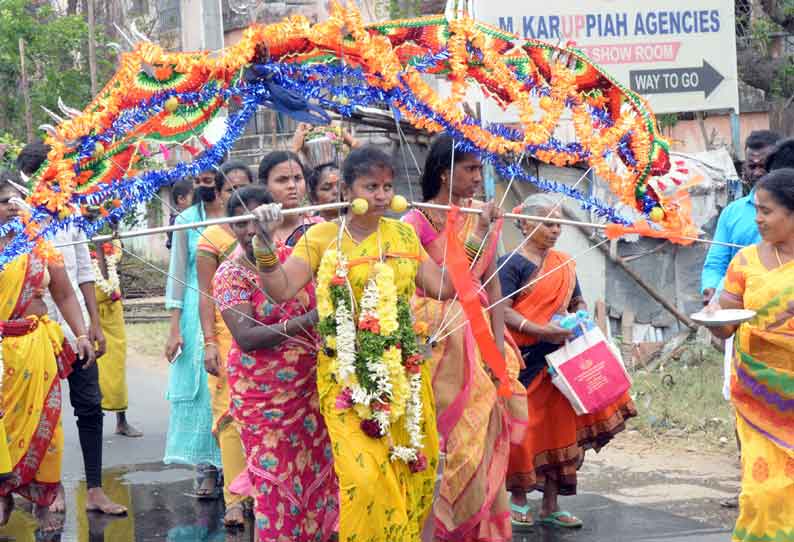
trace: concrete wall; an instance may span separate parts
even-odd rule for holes
[[[707,135],[710,139],[714,133],[713,146],[718,147],[724,146],[737,152],[731,153],[740,159],[744,159],[744,141],[752,131],[769,129],[769,114],[765,112],[741,113],[739,118],[740,126],[740,149],[732,149],[731,127],[729,115],[709,116],[704,119]],[[666,130],[664,134],[671,142],[672,149],[679,152],[691,153],[705,151],[706,147],[698,121],[693,120],[680,121],[671,128]]]

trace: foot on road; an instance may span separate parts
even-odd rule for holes
[[[739,496],[737,495],[728,499],[727,499],[720,502],[720,507],[728,509],[737,509],[739,506]]]
[[[65,492],[62,484],[59,484],[56,497],[52,504],[49,506],[49,511],[54,514],[64,514],[66,511]]]
[[[244,509],[242,503],[238,503],[227,507],[224,519],[224,524],[227,529],[244,528],[245,522]]]
[[[0,498],[0,526],[5,526],[9,521],[14,508],[14,503],[13,496],[9,494]]]
[[[135,438],[142,437],[143,433],[139,430],[129,424],[129,423],[125,422],[117,425],[115,433],[119,435],[131,438]]]
[[[126,515],[127,513],[127,508],[110,500],[110,499],[104,492],[101,487],[97,488],[92,488],[87,491],[86,510],[90,512],[98,512],[104,514],[117,516]]]
[[[40,531],[47,534],[57,532],[63,529],[64,525],[64,520],[60,515],[51,511],[51,507],[41,506],[34,506],[34,514],[39,523]]]
[[[524,498],[522,503],[511,498],[511,520],[514,528],[524,528],[531,527],[534,523],[532,515],[530,512],[530,503]]]
[[[540,524],[553,526],[561,528],[567,528],[574,529],[581,528],[583,525],[582,521],[577,518],[567,511],[555,511],[555,512],[541,516],[538,520]]]

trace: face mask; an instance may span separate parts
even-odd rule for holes
[[[206,203],[213,202],[217,196],[216,191],[214,187],[203,186],[199,186],[197,189],[199,198]]]

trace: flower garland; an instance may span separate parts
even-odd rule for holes
[[[324,354],[332,358],[332,372],[341,388],[335,403],[338,409],[353,409],[361,419],[360,427],[364,433],[373,438],[389,438],[391,461],[400,460],[408,464],[413,473],[426,469],[427,459],[422,453],[424,434],[422,428],[423,404],[421,367],[424,361],[419,352],[416,334],[408,302],[397,294],[393,269],[384,262],[375,263],[360,299],[356,318],[351,287],[347,280],[348,267],[344,256],[328,249],[323,257],[318,272],[317,303],[319,318],[318,330],[323,339]],[[394,442],[390,428],[398,422],[403,422],[409,442]]]
[[[99,265],[97,256],[95,252],[91,253],[96,286],[114,302],[121,300],[120,281],[117,269],[117,265],[121,258],[121,251],[117,249],[116,244],[103,243],[101,248],[104,252],[108,279],[105,279]]]
[[[644,100],[589,61],[580,50],[565,48],[574,62],[565,67],[554,60],[562,51],[536,40],[525,40],[467,18],[450,20],[437,16],[364,25],[359,12],[334,4],[327,20],[313,25],[305,17],[295,16],[271,25],[253,25],[244,31],[241,41],[217,54],[167,52],[154,43],[142,43],[121,58],[118,71],[81,114],[73,112],[50,131],[48,161],[33,180],[33,191],[28,200],[35,210],[12,226],[23,231],[0,254],[0,268],[16,256],[35,250],[48,261],[58,253],[43,240],[71,223],[89,234],[112,218],[120,218],[168,184],[217,164],[227,153],[259,106],[273,101],[269,84],[287,63],[304,74],[317,66],[340,67],[350,58],[366,80],[366,88],[337,96],[328,107],[350,117],[356,106],[387,104],[418,128],[435,132],[446,131],[490,157],[527,154],[560,166],[586,160],[622,200],[671,230],[677,227],[679,210],[647,184],[648,175],[662,175],[670,168],[667,145],[656,129],[655,119]],[[461,109],[465,88],[474,82],[503,106],[515,105],[522,129],[511,132],[485,127]],[[160,153],[168,160],[166,143],[179,145],[195,159],[158,171],[139,171],[152,152],[148,144],[159,145]],[[241,107],[227,118],[227,132],[211,145],[200,134],[204,126],[231,100]],[[578,143],[563,145],[554,138],[555,129],[566,109],[572,113]],[[452,96],[442,97],[426,82],[426,73],[445,74],[452,83]],[[85,204],[100,204],[102,217],[93,224],[84,220]],[[319,98],[303,76],[304,99]],[[321,85],[335,86],[336,79],[325,79]],[[187,143],[197,138],[204,149]],[[247,72],[263,73],[261,80]]]

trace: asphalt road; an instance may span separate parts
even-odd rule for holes
[[[168,422],[168,404],[165,400],[166,373],[159,369],[131,366],[128,371],[130,403],[129,416],[131,422],[144,431],[145,437],[138,439],[129,439],[113,435],[115,417],[112,413],[105,418],[103,485],[112,497],[129,506],[132,513],[127,518],[114,520],[84,513],[85,489],[81,457],[74,418],[69,405],[65,407],[63,421],[65,431],[64,482],[67,489],[68,509],[63,533],[49,540],[89,542],[156,542],[253,541],[249,528],[243,533],[227,534],[222,525],[222,510],[220,504],[199,502],[185,494],[192,491],[193,474],[190,468],[179,466],[165,466],[161,462]],[[598,495],[586,494],[564,499],[564,505],[584,521],[585,527],[577,531],[566,531],[536,526],[525,532],[515,532],[514,541],[520,542],[728,542],[731,536],[725,530],[648,506],[628,505]],[[15,512],[8,527],[0,531],[0,540],[36,541],[36,522],[25,512]]]

